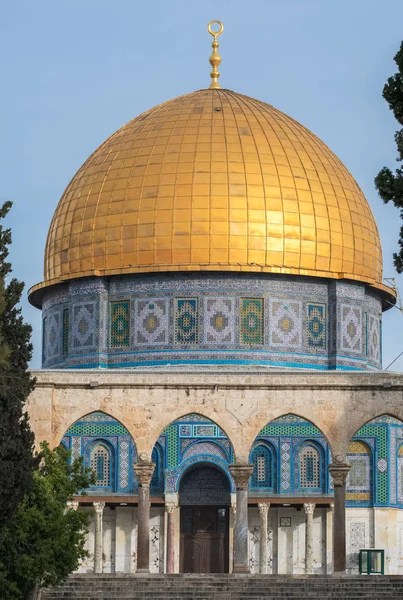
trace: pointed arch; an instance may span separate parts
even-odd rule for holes
[[[325,455],[323,446],[316,440],[307,439],[302,441],[296,446],[294,454],[294,483],[295,489],[304,493],[325,493],[326,487],[326,472]]]
[[[388,412],[380,414],[368,421],[356,431],[350,442],[348,457],[350,464],[352,460],[361,464],[360,471],[354,474],[353,470],[353,480],[356,486],[360,483],[359,476],[360,474],[362,484],[358,490],[348,490],[346,499],[349,505],[357,506],[361,505],[366,506],[372,505],[376,506],[403,505],[403,462],[400,457],[400,446],[403,441],[403,422],[393,414]],[[361,447],[362,452],[351,452],[352,448],[358,451]],[[363,452],[364,448],[363,443],[367,448],[367,453]],[[363,470],[366,465],[366,472]]]
[[[313,423],[294,413],[289,413],[278,417],[265,425],[261,429],[253,442],[249,457],[254,464],[254,471],[250,483],[251,489],[263,490],[269,493],[289,494],[298,493],[330,493],[329,484],[329,478],[326,467],[330,460],[331,451],[327,440],[322,431]],[[260,447],[260,480],[266,475],[266,485],[260,487],[258,479],[258,463],[259,451],[255,449]],[[271,482],[269,472],[263,474],[263,462],[271,463],[272,475]],[[300,454],[306,444],[310,445],[310,449],[305,450],[301,459]],[[302,459],[304,464],[301,471]]]
[[[234,451],[231,441],[223,430],[217,423],[205,416],[198,413],[189,413],[181,416],[170,423],[161,433],[152,451],[152,455],[160,462],[165,494],[177,492],[180,478],[182,477],[184,470],[190,466],[205,463],[214,464],[225,472],[230,477],[228,467],[234,460]],[[159,458],[155,455],[159,451]]]
[[[250,489],[254,491],[259,491],[263,489],[272,493],[277,493],[277,452],[274,446],[269,441],[257,439],[254,444],[250,456],[250,463],[253,464],[253,470],[250,483]]]
[[[134,476],[132,465],[137,459],[137,453],[134,441],[126,427],[115,417],[102,411],[95,411],[81,417],[69,426],[62,439],[62,443],[70,450],[72,460],[82,457],[86,466],[94,469],[100,477],[102,463],[104,470],[104,478],[97,477],[98,484],[93,487],[104,491],[126,493],[136,491],[137,481]],[[99,450],[94,453],[95,447]],[[109,480],[106,474],[109,473]],[[109,483],[105,484],[108,479]]]

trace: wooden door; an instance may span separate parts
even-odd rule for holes
[[[181,507],[181,572],[190,573],[221,573],[228,572],[228,522],[229,512],[228,507],[199,506]]]

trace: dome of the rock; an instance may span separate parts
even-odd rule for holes
[[[300,124],[268,104],[228,90],[204,89],[164,103],[128,122],[97,149],[74,176],[60,200],[51,223],[46,245],[44,281],[30,290],[30,301],[44,310],[44,365],[55,367],[126,367],[168,364],[250,364],[318,368],[380,368],[380,312],[393,303],[393,292],[382,283],[382,255],[378,231],[367,200],[348,170],[322,141]]]
[[[370,208],[361,190],[346,168],[321,140],[288,116],[267,104],[227,90],[206,89],[174,99],[156,107],[127,123],[96,150],[75,175],[61,198],[50,227],[45,254],[45,286],[64,280],[85,276],[170,271],[244,271],[294,274],[357,280],[376,285],[382,283],[382,260],[379,236]]]

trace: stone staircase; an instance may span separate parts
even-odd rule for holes
[[[42,591],[41,600],[167,600],[279,600],[283,599],[296,600],[304,600],[314,598],[322,600],[332,599],[365,600],[403,600],[403,576],[356,576],[339,578],[328,576],[247,575],[135,575],[131,574],[107,575],[73,575],[60,587]]]

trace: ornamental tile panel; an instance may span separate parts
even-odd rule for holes
[[[73,318],[72,322],[73,346],[75,349],[88,348],[93,348],[96,344],[97,329],[96,308],[96,302],[87,302],[89,303],[77,304],[73,304]]]
[[[186,345],[195,345],[198,341],[198,298],[183,298],[181,299],[175,299],[174,337],[175,344]]]
[[[205,298],[204,329],[205,342],[208,344],[234,344],[235,340],[235,302],[233,298],[226,298],[221,297],[217,298]]]
[[[312,348],[325,349],[327,344],[326,310],[326,304],[314,304],[308,303],[307,308],[306,335],[307,345]]]
[[[168,342],[169,322],[168,301],[165,299],[137,299],[135,302],[135,343],[139,345],[166,345]]]
[[[380,325],[380,319],[374,315],[368,314],[368,330],[367,334],[368,344],[368,358],[373,361],[379,363],[380,361],[381,340]]]
[[[58,356],[60,352],[60,312],[49,314],[47,324],[47,358],[53,358]]]
[[[340,309],[341,311],[341,350],[349,352],[362,353],[362,308],[348,305],[341,305]]]
[[[123,301],[115,301],[110,303],[110,344],[112,348],[130,346],[130,300],[125,300]]]
[[[289,301],[285,299],[270,299],[270,345],[282,347],[298,348],[302,346],[302,302]]]
[[[240,303],[240,344],[263,344],[264,338],[263,303],[263,299],[259,298],[241,298]]]

